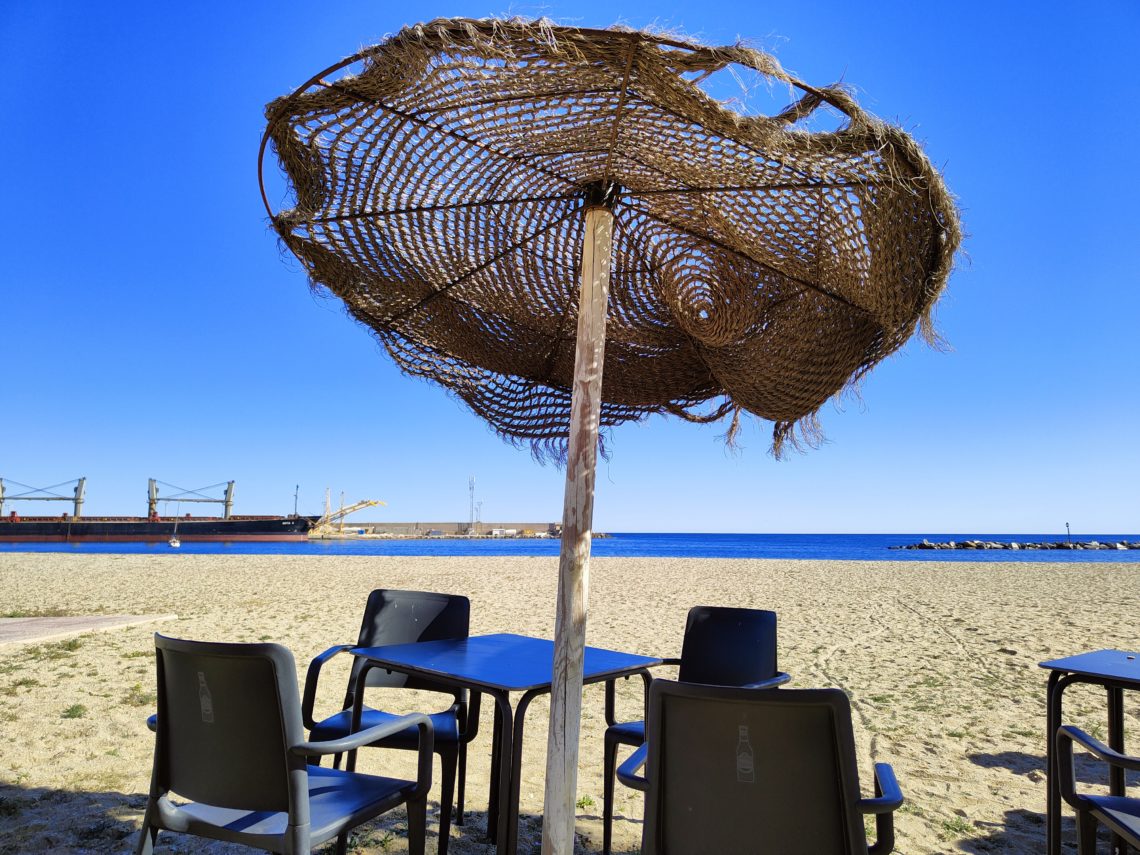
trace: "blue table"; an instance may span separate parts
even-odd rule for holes
[[[1061,816],[1062,802],[1056,765],[1056,734],[1063,721],[1063,695],[1066,688],[1075,683],[1093,684],[1104,687],[1107,692],[1108,745],[1119,753],[1124,751],[1123,690],[1140,690],[1140,653],[1107,649],[1039,663],[1040,667],[1050,670],[1047,692],[1047,855],[1061,855]],[[1110,772],[1110,792],[1121,797],[1125,792],[1125,771],[1114,766]],[[1126,847],[1122,840],[1114,836],[1112,852],[1124,855]]]
[[[496,703],[492,756],[491,791],[488,810],[488,836],[495,839],[498,855],[513,855],[517,847],[518,815],[521,769],[521,750],[526,710],[536,696],[551,692],[554,644],[549,640],[511,634],[491,634],[460,639],[352,649],[351,653],[367,660],[358,677],[358,685],[363,685],[368,669],[377,668],[425,677],[445,685],[490,695]],[[648,668],[662,663],[661,659],[586,646],[584,661],[584,684],[611,681],[639,674],[648,684]],[[353,728],[359,727],[364,691],[355,692]],[[523,693],[513,711],[509,697],[511,692]],[[350,756],[349,769],[355,760]]]

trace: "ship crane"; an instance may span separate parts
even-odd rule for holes
[[[315,522],[311,533],[318,534],[328,530],[335,524],[340,524],[342,530],[344,519],[353,513],[369,507],[380,506],[386,506],[385,502],[378,500],[362,500],[349,505],[343,505],[336,511],[329,510],[327,500],[325,514]]]
[[[6,496],[4,479],[0,477],[0,515],[3,511],[4,502],[21,501],[65,501],[73,503],[73,518],[78,519],[82,516],[82,507],[84,502],[86,477],[81,477],[72,481],[64,482],[45,488],[32,487],[9,479],[9,483],[28,491]],[[56,488],[72,484],[76,483],[72,497],[53,492]]]

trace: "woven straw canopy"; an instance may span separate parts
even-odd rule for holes
[[[841,87],[815,88],[786,74],[771,56],[743,47],[712,48],[643,32],[580,29],[535,22],[454,19],[411,27],[335,66],[267,108],[268,132],[293,193],[292,208],[273,215],[273,226],[316,283],[341,297],[354,317],[371,328],[402,369],[445,385],[503,435],[543,450],[561,449],[569,427],[585,205],[612,205],[614,236],[601,406],[602,427],[664,412],[704,422],[744,411],[774,422],[774,447],[814,425],[817,408],[905,342],[920,324],[929,333],[929,313],[948,276],[959,240],[957,214],[942,181],[910,136],[866,114]],[[701,78],[736,63],[789,87],[792,103],[776,116],[741,116],[704,92]],[[846,117],[837,131],[810,132],[807,119],[826,104]]]

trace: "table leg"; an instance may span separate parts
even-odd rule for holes
[[[496,848],[498,855],[515,855],[511,844],[512,831],[510,795],[512,790],[512,784],[510,777],[514,764],[514,757],[517,747],[513,744],[514,728],[514,718],[510,706],[508,693],[494,693],[496,703],[497,719],[501,719],[500,730],[498,763],[500,768],[497,775],[496,800],[497,817],[496,830]]]
[[[490,841],[496,841],[497,835],[499,808],[499,782],[502,760],[500,750],[502,738],[502,715],[496,698],[493,720],[493,728],[491,752],[491,765],[488,804],[487,836]]]
[[[1108,745],[1117,752],[1124,753],[1123,689],[1116,687],[1107,687],[1108,725]],[[1110,769],[1110,793],[1115,796],[1125,796],[1125,769],[1113,765]],[[1113,835],[1112,848],[1113,855],[1126,855],[1125,841],[1117,835]]]
[[[1062,691],[1057,688],[1061,676],[1060,672],[1051,671],[1048,679],[1047,696],[1046,751],[1046,780],[1047,798],[1046,813],[1047,855],[1061,855],[1060,829],[1061,822],[1059,786],[1056,767],[1055,742],[1060,719]]]
[[[350,733],[356,733],[361,727],[364,691],[366,687],[366,678],[369,672],[374,666],[366,661],[358,673],[355,687],[350,729]],[[345,771],[354,772],[356,767],[357,749],[349,751],[345,760]]]
[[[514,732],[513,739],[514,748],[511,762],[510,791],[504,820],[507,824],[507,847],[505,853],[516,853],[518,842],[519,807],[521,784],[522,748],[526,712],[533,698],[541,694],[547,693],[546,689],[528,691],[524,694],[515,710]]]

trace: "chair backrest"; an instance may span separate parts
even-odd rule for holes
[[[646,855],[699,852],[744,853],[751,855],[866,855],[867,847],[862,818],[855,806],[860,797],[849,702],[839,689],[791,690],[755,690],[654,680],[651,687],[646,774],[648,781],[642,851]]]
[[[470,602],[465,596],[429,592],[380,589],[370,592],[358,638],[358,645],[367,647],[449,639],[466,638],[469,634]],[[453,691],[430,681],[394,672],[390,674],[379,667],[368,672],[366,685],[425,689],[435,691]],[[349,687],[350,692],[364,663],[357,659],[353,666]]]
[[[683,682],[732,686],[739,686],[773,677],[777,672],[777,617],[775,612],[755,609],[703,606],[690,608],[687,618],[678,679]]]
[[[276,644],[209,643],[175,639],[156,634],[157,694],[157,726],[155,756],[155,783],[160,791],[171,791],[188,799],[221,807],[258,811],[290,811],[295,821],[308,822],[307,785],[305,759],[291,755],[287,748],[304,740],[294,661],[288,649]]]

